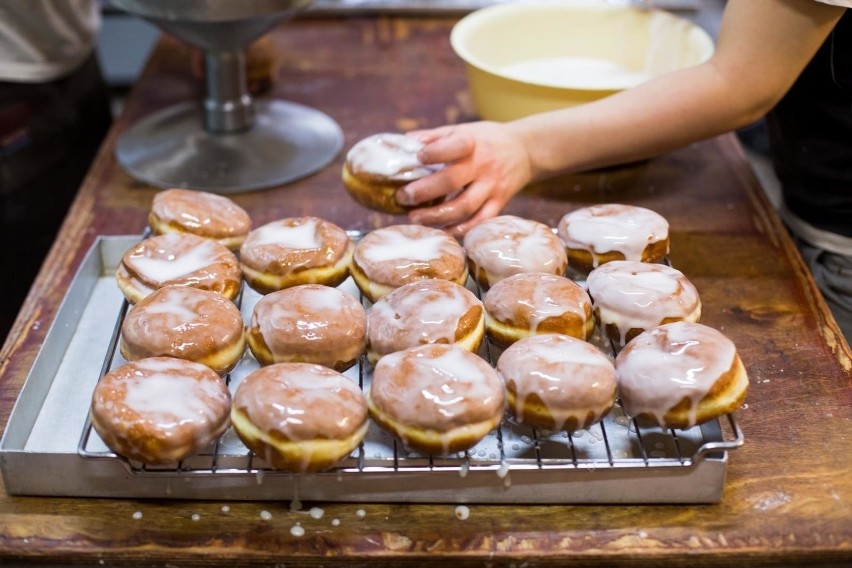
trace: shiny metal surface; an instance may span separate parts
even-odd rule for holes
[[[294,103],[276,100],[257,100],[255,106],[255,120],[250,129],[230,134],[209,133],[203,126],[204,112],[201,103],[189,102],[167,108],[144,119],[122,135],[117,144],[116,153],[119,162],[133,177],[160,187],[185,187],[226,194],[238,193],[282,185],[313,173],[330,163],[342,149],[343,135],[337,123],[327,115],[315,109]]]
[[[245,447],[232,428],[206,450],[179,463],[145,467],[115,456],[92,429],[88,416],[93,388],[106,371],[125,362],[116,346],[127,302],[115,284],[114,270],[126,250],[138,243],[141,236],[98,237],[66,295],[66,300],[27,379],[0,446],[0,462],[6,491],[11,494],[174,499],[338,501],[342,502],[511,503],[716,503],[722,499],[729,452],[743,445],[744,438],[732,415],[688,430],[665,430],[628,420],[617,406],[601,423],[572,434],[536,430],[507,420],[466,453],[430,457],[407,450],[373,422],[362,445],[331,471],[298,475],[275,470]],[[249,353],[225,379],[231,390],[260,365]],[[363,357],[360,364],[344,372],[367,392],[372,370]],[[248,322],[260,294],[246,287],[238,304]],[[342,291],[359,294],[351,278],[341,285]],[[485,342],[480,354],[493,362],[496,355]]]
[[[168,108],[142,120],[120,138],[116,150],[117,160],[133,177],[160,187],[185,187],[221,193],[237,193],[282,185],[315,172],[333,160],[342,147],[343,135],[335,121],[323,113],[307,106],[281,101],[265,101],[255,105],[247,90],[243,48],[276,24],[311,4],[312,0],[113,0],[115,6],[152,22],[164,31],[205,51],[206,94],[203,103],[185,103]]]

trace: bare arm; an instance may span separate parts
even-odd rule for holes
[[[844,9],[809,0],[729,0],[723,19],[715,55],[704,64],[666,74],[635,88],[589,104],[527,117],[505,124],[483,122],[446,127],[421,133],[428,143],[420,157],[426,162],[450,164],[444,171],[409,185],[397,194],[401,202],[418,203],[467,188],[437,207],[416,209],[410,214],[411,221],[445,227],[460,235],[481,220],[496,215],[509,199],[529,182],[560,174],[648,158],[698,140],[752,123],[773,107],[784,95],[842,15]]]

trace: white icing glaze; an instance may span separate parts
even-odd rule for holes
[[[250,246],[277,245],[293,249],[313,249],[320,248],[323,244],[322,240],[318,235],[318,219],[308,218],[304,222],[294,225],[284,225],[280,222],[269,223],[257,229],[252,234]]]
[[[628,260],[642,261],[642,252],[649,244],[664,240],[668,237],[668,223],[662,216],[648,209],[633,206],[616,204],[602,204],[579,209],[566,214],[560,221],[558,228],[558,235],[569,249],[587,250],[592,254],[595,267],[599,264],[598,256],[610,252],[619,252]]]
[[[494,411],[503,406],[503,386],[495,370],[481,358],[459,347],[452,345],[425,345],[390,354],[381,359],[376,366],[371,387],[371,398],[385,412],[403,423],[441,432],[476,421],[481,421],[493,416]]]
[[[664,265],[629,261],[612,261],[597,268],[588,275],[587,286],[602,326],[609,324],[615,325],[620,335],[620,344],[625,345],[627,333],[632,329],[646,330],[657,326],[666,318],[695,321],[700,314],[700,301],[697,290],[680,271]]]
[[[338,289],[320,285],[309,284],[297,286],[269,294],[263,298],[255,305],[251,325],[252,333],[257,330],[276,361],[288,361],[297,356],[302,356],[313,362],[331,365],[335,363],[353,360],[362,353],[366,339],[366,312],[358,300],[351,295]]]
[[[518,321],[527,321],[531,332],[535,333],[542,322],[552,317],[558,317],[568,313],[576,314],[584,323],[587,319],[587,308],[591,309],[591,302],[585,291],[568,278],[551,274],[533,272],[516,274],[497,283],[486,295],[484,302],[488,317],[504,322],[511,320]]]
[[[197,233],[218,236],[244,234],[249,230],[251,222],[247,213],[230,199],[224,196],[202,191],[178,189],[169,189],[157,193],[153,198],[152,211],[156,217],[165,222],[174,222],[189,229],[198,229]]]
[[[222,254],[221,246],[210,240],[202,239],[185,251],[174,252],[185,237],[179,234],[168,234],[157,237],[162,246],[155,251],[158,256],[130,256],[127,260],[136,273],[142,275],[145,279],[161,284],[183,277],[217,262]]]
[[[411,237],[398,232],[386,232],[380,241],[369,247],[365,247],[361,252],[362,257],[369,262],[377,263],[395,260],[418,262],[428,262],[439,258],[446,243],[446,236],[440,234],[417,237]]]
[[[410,181],[421,178],[435,171],[436,167],[423,165],[417,156],[423,145],[418,139],[401,134],[391,133],[380,133],[368,137],[355,144],[347,154],[347,161],[353,171],[382,176],[393,180]]]
[[[616,376],[613,364],[607,356],[594,346],[582,340],[558,334],[544,334],[525,338],[516,342],[504,351],[497,364],[497,370],[515,394],[514,414],[523,422],[525,404],[528,397],[534,394],[541,400],[554,420],[556,430],[562,429],[568,420],[572,418],[582,425],[590,413],[594,416],[593,422],[597,422],[611,406],[615,396]]]
[[[557,236],[544,224],[514,216],[504,215],[484,221],[471,229],[464,238],[464,247],[469,259],[488,273],[490,286],[506,277],[523,272],[545,272],[560,275],[564,274],[568,262],[564,247]]]
[[[276,432],[293,441],[302,441],[320,438],[337,439],[344,438],[355,432],[364,422],[367,416],[366,404],[358,386],[341,374],[322,366],[303,363],[285,363],[263,368],[250,374],[239,386],[234,396],[234,405],[245,412],[252,423],[265,432]]]
[[[374,304],[368,317],[368,334],[371,350],[382,355],[421,344],[443,342],[454,344],[456,331],[461,317],[474,307],[481,306],[481,302],[468,289],[449,281],[428,279],[410,283],[390,293]]]
[[[99,417],[98,423],[110,430],[100,433],[108,439],[123,440],[122,444],[134,444],[129,450],[133,453],[139,453],[156,462],[149,449],[142,446],[148,439],[159,439],[168,447],[188,446],[191,451],[206,444],[217,434],[227,418],[227,412],[230,407],[230,395],[224,384],[212,370],[200,364],[169,358],[148,358],[122,366],[108,374],[97,386],[94,394],[92,412]],[[136,432],[129,437],[128,432]]]
[[[353,262],[372,283],[395,288],[414,280],[432,277],[456,281],[464,276],[467,268],[464,250],[453,237],[441,230],[417,225],[396,225],[375,230],[369,233],[356,245],[353,256]]]
[[[634,338],[616,357],[616,366],[623,407],[628,417],[645,413],[656,418],[661,423],[666,412],[686,398],[690,404],[690,424],[694,424],[697,405],[709,392],[718,378],[730,370],[735,360],[736,349],[732,341],[718,331],[702,324],[687,322],[674,322],[647,331]]]

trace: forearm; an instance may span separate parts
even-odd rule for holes
[[[578,171],[634,161],[654,156],[703,138],[709,137],[746,124],[754,117],[732,101],[722,78],[703,66],[672,73],[646,84],[591,104],[529,117],[511,123],[510,127],[522,138],[529,153],[533,177],[539,179],[560,173]]]
[[[725,13],[716,54],[706,63],[662,76],[645,84],[594,103],[521,119],[508,126],[523,139],[529,155],[533,178],[538,179],[563,172],[570,172],[644,159],[699,140],[749,124],[771,109],[789,88],[842,14],[843,10],[811,1],[793,0],[730,0]]]

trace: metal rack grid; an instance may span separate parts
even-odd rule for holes
[[[463,478],[472,472],[493,472],[510,483],[509,473],[517,471],[579,470],[596,471],[620,469],[640,475],[661,468],[691,468],[707,457],[720,456],[743,445],[745,437],[732,414],[686,430],[664,429],[629,419],[617,404],[602,421],[586,430],[572,433],[543,431],[517,424],[507,418],[481,442],[466,452],[447,456],[422,455],[411,451],[371,422],[366,438],[355,451],[332,470],[340,480],[364,475],[450,471]],[[76,451],[83,458],[93,460],[109,460],[121,463],[132,476],[227,476],[293,475],[276,471],[245,447],[231,429],[204,451],[179,463],[162,466],[151,466],[131,461],[110,451],[93,431],[91,421],[87,418]],[[125,362],[118,352],[121,325],[129,305],[124,301],[116,320],[100,376]],[[259,366],[248,350],[239,365],[225,380],[232,392],[243,377]],[[363,355],[359,364],[346,373],[364,389],[369,389],[372,369]],[[237,302],[246,317],[260,296],[245,286]],[[479,354],[494,364],[499,354],[486,338]],[[597,330],[592,342],[614,355],[616,350]],[[359,294],[350,280],[342,286],[355,294]],[[481,291],[469,281],[469,287],[481,296]],[[368,308],[370,303],[362,298]]]

